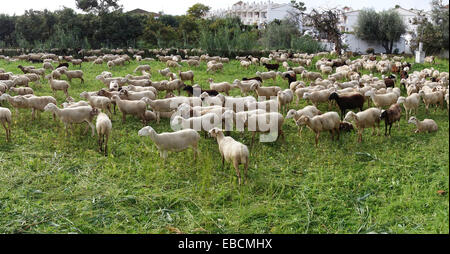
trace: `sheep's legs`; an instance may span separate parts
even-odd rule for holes
[[[198,151],[198,147],[197,143],[196,143],[192,145],[192,149],[194,154],[194,162],[196,160]]]
[[[247,160],[245,164],[244,162],[244,184],[246,183],[248,176],[248,162]]]
[[[239,164],[237,160],[234,160],[233,163],[233,165],[236,171],[238,178],[238,182],[240,186],[241,184],[241,177],[239,168]]]
[[[9,142],[9,138],[8,127],[7,129],[6,125],[4,121],[2,121],[2,124],[5,130],[6,134],[6,141]]]
[[[319,133],[316,133],[315,140],[315,144],[317,148],[318,145],[318,140],[320,135],[320,131]]]
[[[125,123],[126,119],[126,115],[124,112],[122,118],[122,123]]]
[[[106,156],[108,156],[108,145],[109,135],[108,133],[105,135],[104,136],[105,139],[103,141],[105,148],[104,147],[105,155]]]

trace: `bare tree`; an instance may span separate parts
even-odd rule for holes
[[[315,9],[313,9],[310,14],[305,14],[308,21],[320,34],[324,34],[326,36],[327,40],[333,42],[335,46],[335,50],[339,55],[341,54],[342,44],[341,35],[342,35],[338,26],[339,22],[340,15],[342,14],[342,11],[338,9],[332,9],[320,11]]]

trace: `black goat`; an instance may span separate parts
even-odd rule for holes
[[[395,87],[395,82],[396,76],[394,75],[390,75],[390,76],[384,79],[384,84],[385,82],[386,87],[393,87],[391,88]]]
[[[387,127],[389,124],[389,135],[390,137],[391,133],[392,124],[396,122],[399,124],[401,117],[402,110],[399,104],[392,104],[388,110],[385,110],[381,113],[380,120],[384,119],[385,121],[385,136],[387,136]]]
[[[285,79],[288,79],[289,85],[293,82],[297,81],[297,78],[295,73],[293,74],[287,73],[283,75],[284,80]]]
[[[60,63],[57,67],[56,69],[61,67],[65,67],[69,68],[69,63]]]
[[[364,100],[364,96],[358,93],[344,94],[340,95],[335,92],[329,96],[329,100],[335,100],[339,107],[341,111],[341,118],[342,120],[345,115],[347,110],[349,109],[353,109],[358,108],[362,111],[363,110]]]
[[[248,78],[244,77],[243,79],[242,77],[242,81],[255,80],[259,81],[261,84],[263,82],[262,78],[258,77]]]
[[[278,70],[280,65],[278,64],[269,64],[265,63],[263,64],[269,71],[272,70]]]
[[[194,90],[193,86],[189,85],[184,85],[186,86],[182,89],[185,91],[190,95],[188,96],[193,96]],[[203,92],[207,92],[210,96],[217,96],[219,93],[215,90],[204,90],[200,88],[200,94],[205,93]]]

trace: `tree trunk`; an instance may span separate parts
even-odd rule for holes
[[[382,41],[381,43],[382,47],[386,50],[386,54],[391,54],[392,52],[392,47],[393,46],[389,47],[389,41]]]
[[[334,39],[335,46],[335,50],[339,56],[340,54],[341,56],[341,51],[342,47],[341,43],[340,36],[335,36]]]

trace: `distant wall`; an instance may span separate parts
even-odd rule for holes
[[[367,48],[373,48],[375,49],[375,53],[379,54],[380,53],[386,53],[386,50],[382,47],[380,43],[374,42],[370,42],[364,41],[356,37],[355,35],[351,34],[344,34],[342,38],[343,39],[343,43],[349,45],[348,51],[356,52],[361,53],[366,53]],[[411,54],[411,51],[407,41],[403,38],[402,37],[399,41],[394,43],[393,51],[397,48],[398,48],[398,52],[401,53]]]

